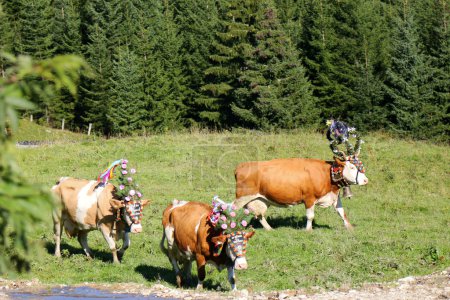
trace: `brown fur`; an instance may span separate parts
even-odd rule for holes
[[[182,206],[173,208],[173,205],[169,205],[163,213],[163,217],[162,224],[164,229],[169,225],[174,228],[173,234],[174,242],[179,250],[163,249],[164,237],[161,243],[161,247],[165,253],[171,256],[184,263],[189,259],[183,256],[183,252],[191,250],[193,257],[196,261],[199,281],[203,281],[205,277],[205,266],[208,261],[212,261],[218,266],[223,266],[232,263],[223,250],[219,256],[213,256],[214,244],[213,240],[220,239],[223,243],[226,242],[226,238],[212,228],[208,220],[208,215],[212,208],[207,204],[196,202],[190,202]],[[182,282],[180,271],[177,274],[177,283],[181,288]],[[199,225],[197,233],[194,231],[198,223]]]
[[[125,225],[123,221],[116,221],[117,211],[121,206],[121,200],[115,198],[114,193],[115,187],[108,183],[97,197],[97,201],[89,208],[83,222],[78,222],[76,216],[78,201],[78,194],[83,187],[89,184],[89,180],[70,178],[62,178],[52,190],[57,200],[57,207],[53,213],[55,240],[55,255],[60,257],[60,245],[62,228],[64,228],[68,237],[77,237],[87,256],[92,258],[92,253],[87,244],[87,233],[99,228],[108,243],[112,252],[114,262],[118,263],[119,259],[114,241],[122,237],[124,238]],[[92,196],[97,185],[95,183],[90,189],[87,194]],[[118,254],[121,256],[128,246],[124,244]],[[145,206],[149,201],[143,200],[141,205]]]
[[[278,159],[267,161],[261,161],[245,162],[238,165],[235,171],[236,187],[236,198],[235,203],[237,207],[247,206],[255,210],[255,212],[263,225],[266,229],[271,229],[264,217],[264,213],[269,205],[283,206],[282,207],[304,203],[306,208],[313,208],[317,200],[331,192],[339,194],[339,186],[332,181],[331,176],[331,162],[315,159],[290,158],[292,159]],[[251,195],[261,195],[269,200],[269,204],[265,203],[262,199],[256,200]],[[344,213],[343,219],[348,222],[347,218]],[[336,161],[342,166],[346,163]],[[351,226],[349,222],[347,228]]]
[[[330,170],[331,164],[322,160],[293,158],[291,159],[278,159],[269,161],[253,162],[247,162],[239,164],[235,170],[236,186],[236,199],[246,195],[261,194],[277,204],[283,206],[305,203],[306,208],[310,207],[314,204],[315,200],[325,195],[331,191],[337,192],[340,188],[331,182]]]

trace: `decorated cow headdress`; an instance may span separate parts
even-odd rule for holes
[[[329,126],[327,132],[327,139],[329,140],[329,144],[334,156],[342,160],[346,160],[349,156],[355,157],[359,156],[361,148],[361,144],[364,143],[359,134],[354,127],[350,127],[345,123],[341,121],[332,120],[328,120],[326,124]],[[345,144],[346,151],[339,150],[339,145]],[[354,147],[350,141],[350,137],[354,137],[356,140]]]
[[[139,186],[133,177],[136,173],[136,168],[128,168],[128,160],[124,159],[119,159],[111,164],[108,168],[99,175],[97,181],[105,184],[109,181],[111,181],[115,187],[115,195],[124,202],[123,207],[131,218],[133,223],[141,223],[143,205],[141,203],[142,194],[139,190]]]
[[[232,252],[237,256],[245,256],[246,250],[247,240],[252,236],[254,232],[248,233],[250,227],[250,222],[254,215],[249,209],[243,208],[237,209],[234,204],[223,202],[218,196],[214,196],[212,203],[213,208],[211,211],[208,218],[214,229],[220,233],[229,243]],[[214,256],[219,256],[224,245],[224,242],[216,242],[214,252]]]
[[[214,228],[218,231],[222,231],[223,233],[228,234],[236,231],[245,230],[250,224],[250,222],[254,215],[250,210],[245,208],[237,209],[235,205],[230,203],[226,203],[217,197],[219,196],[214,196],[212,203],[213,208],[209,215],[209,219]]]
[[[326,124],[329,126],[327,132],[327,138],[329,141],[329,145],[333,153],[335,160],[331,167],[331,175],[332,181],[336,183],[339,187],[344,187],[344,197],[352,197],[352,193],[349,186],[350,184],[346,178],[344,178],[344,168],[345,164],[342,162],[349,162],[357,168],[356,179],[356,183],[358,180],[358,175],[365,173],[364,166],[358,157],[361,149],[361,145],[363,142],[359,134],[354,127],[349,127],[345,122],[333,120],[328,120]],[[354,147],[350,141],[351,136],[357,140]],[[343,144],[345,146],[345,150],[340,150],[338,146]]]

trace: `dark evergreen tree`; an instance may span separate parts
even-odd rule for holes
[[[9,17],[3,9],[3,4],[0,0],[0,53],[12,53],[12,37],[13,37],[11,24],[10,23]],[[5,77],[5,71],[7,67],[7,61],[0,55],[0,77]]]
[[[61,53],[66,54],[70,53],[77,54],[82,54],[82,49],[81,26],[80,7],[79,0],[55,0],[53,3],[55,19],[54,42],[56,50],[56,53]]]
[[[433,0],[429,2],[418,1],[411,3],[415,18],[417,21],[419,40],[418,45],[423,53],[426,60],[429,65],[429,80],[427,84],[427,88],[431,89],[433,94],[423,105],[423,118],[421,118],[421,127],[425,136],[424,137],[445,141],[449,141],[450,131],[450,54],[449,44],[450,38],[448,27],[449,18],[447,1],[437,0]]]
[[[248,116],[254,117],[257,121],[249,126],[261,128],[274,128],[279,127],[290,128],[308,124],[312,124],[318,121],[318,116],[309,82],[307,81],[303,67],[300,62],[298,53],[290,40],[287,36],[280,24],[272,2],[266,1],[259,4],[254,13],[254,24],[249,36],[251,44],[250,55],[245,63],[246,67],[241,71],[240,80],[241,86],[235,90],[235,101],[232,105],[232,109],[236,116],[244,119]]]
[[[54,11],[54,30],[53,41],[56,54],[76,54],[80,55],[82,53],[81,28],[81,24],[79,0],[56,0],[52,3]],[[49,107],[49,113],[52,117],[54,125],[59,127],[63,119],[64,120],[65,128],[74,128],[75,110],[76,97],[64,89],[58,92],[53,99],[52,103]]]
[[[124,46],[118,52],[115,59],[111,81],[111,86],[109,111],[107,115],[108,123],[112,125],[111,132],[116,133],[130,134],[137,130],[143,129],[146,125],[147,115],[145,99],[144,87],[142,79],[142,68],[138,62],[138,57]]]
[[[429,102],[432,95],[431,90],[426,83],[429,81],[430,71],[426,63],[417,46],[417,33],[414,27],[413,19],[408,6],[405,6],[404,10],[397,20],[392,44],[391,57],[391,66],[388,70],[385,85],[387,103],[390,111],[389,118],[390,125],[392,129],[401,134],[411,134],[417,137],[423,137],[423,132],[421,129],[421,125],[424,109],[424,103]]]
[[[151,56],[151,69],[147,70],[146,87],[146,91],[149,101],[150,126],[157,131],[164,131],[182,128],[185,124],[186,108],[185,103],[188,92],[186,85],[186,77],[181,70],[183,70],[181,52],[182,41],[179,37],[179,31],[174,21],[173,8],[168,1],[164,1],[163,11],[158,28],[159,32],[155,38]]]
[[[224,31],[217,34],[218,40],[215,46],[215,53],[210,56],[215,65],[206,70],[208,84],[203,87],[210,97],[209,101],[212,108],[216,109],[212,116],[221,118],[214,121],[227,126],[240,126],[253,128],[294,127],[308,123],[314,118],[314,111],[310,111],[311,120],[307,118],[305,107],[311,107],[310,103],[314,101],[309,90],[309,83],[306,78],[297,53],[278,21],[274,4],[269,1],[230,1],[223,24]],[[305,93],[300,95],[297,91],[301,91]]]
[[[19,9],[17,19],[19,23],[18,26],[18,38],[14,46],[15,53],[31,55],[36,58],[41,59],[49,58],[54,54],[55,50],[53,42],[53,31],[54,27],[53,20],[53,10],[51,4],[51,0],[17,0]]]
[[[389,64],[389,58],[388,47],[391,37],[390,30],[386,13],[386,5],[378,1],[360,1],[357,7],[357,19],[360,20],[359,42],[358,44],[360,56],[356,58],[357,76],[355,90],[357,96],[358,102],[348,114],[353,126],[355,126],[360,130],[374,130],[386,128],[387,122],[388,109],[386,103],[384,103],[383,81]]]
[[[104,30],[98,24],[94,24],[91,29],[92,30],[89,36],[90,42],[86,47],[85,56],[94,73],[94,78],[82,77],[82,83],[80,89],[80,99],[77,103],[75,108],[76,114],[76,122],[80,128],[87,128],[88,124],[92,123],[94,130],[100,132],[107,134],[111,134],[111,124],[108,123],[107,114],[110,110],[110,99],[109,90],[110,84],[109,79],[112,74],[112,53],[107,47],[107,38]]]
[[[204,97],[200,91],[201,86],[205,85],[203,73],[210,66],[208,56],[210,52],[212,44],[215,38],[215,32],[219,31],[219,23],[218,18],[219,10],[215,0],[198,1],[194,0],[180,0],[175,2],[174,7],[175,20],[177,27],[183,29],[179,31],[179,36],[182,40],[181,53],[183,72],[186,76],[187,94],[186,93],[187,117],[190,124],[197,123],[204,125],[202,116],[203,112]]]

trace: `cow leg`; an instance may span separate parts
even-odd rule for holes
[[[260,200],[255,200],[250,202],[245,206],[248,208],[256,215],[259,221],[263,227],[267,230],[272,230],[272,228],[268,223],[264,216],[269,206],[269,205],[264,202]]]
[[[118,252],[118,258],[121,260],[124,254],[124,253],[129,247],[131,243],[130,236],[129,237],[130,233],[128,232],[124,232],[123,240],[123,244],[121,248]]]
[[[200,254],[197,254],[196,256],[197,270],[198,276],[198,280],[197,289],[203,289],[203,282],[206,276],[206,272],[205,268],[206,264],[206,260],[204,256]]]
[[[191,272],[192,266],[192,261],[188,259],[183,264],[183,269],[185,274],[186,282],[189,286],[191,284],[192,278]]]
[[[93,256],[93,254],[88,245],[87,239],[88,231],[79,231],[78,236],[77,238],[84,251],[88,258],[92,258]]]
[[[53,219],[54,227],[53,225],[54,234],[55,246],[55,250],[54,255],[58,257],[60,257],[61,256],[60,247],[63,223],[61,221],[61,215],[55,210],[52,215]]]
[[[313,204],[310,208],[306,207],[306,216],[307,220],[306,229],[308,231],[312,231],[312,224],[314,217],[314,211],[315,205]]]
[[[236,289],[235,276],[235,270],[234,266],[227,266],[228,276],[228,281],[230,282],[232,290],[234,291],[238,290]]]
[[[340,197],[338,197],[338,199],[334,204],[335,209],[342,219],[344,223],[344,225],[348,230],[352,230],[353,228],[353,227],[350,223],[342,205],[342,203]]]
[[[120,263],[117,254],[116,244],[112,236],[111,237],[111,232],[104,224],[100,224],[100,230],[104,238],[108,244],[113,256],[113,262],[116,263]]]

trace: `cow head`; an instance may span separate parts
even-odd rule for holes
[[[357,155],[352,155],[345,158],[346,159],[335,158],[335,162],[342,167],[342,176],[345,181],[350,184],[359,185],[365,185],[368,183],[368,179],[365,174],[365,169],[361,161],[359,160]]]
[[[113,205],[116,209],[120,209],[120,219],[124,222],[126,226],[128,231],[132,233],[138,233],[142,232],[142,228],[141,221],[143,208],[149,203],[149,200],[127,201],[122,201],[114,200],[117,202]]]
[[[237,231],[224,235],[217,236],[212,238],[213,243],[217,246],[223,246],[226,242],[226,255],[230,258],[234,265],[235,269],[247,269],[246,251],[246,247],[249,239],[254,235],[254,231],[249,232],[241,231]]]

